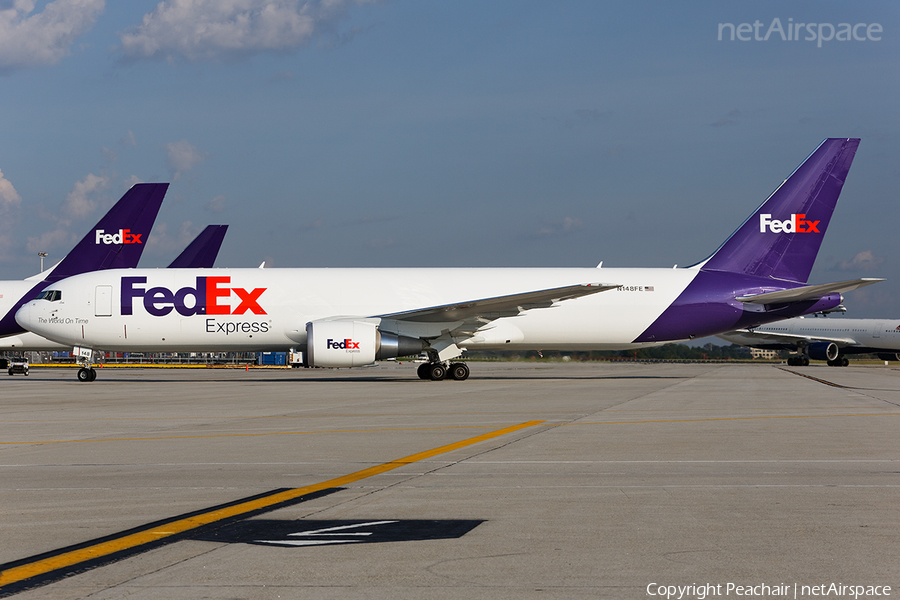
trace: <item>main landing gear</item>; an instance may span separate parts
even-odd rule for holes
[[[809,366],[809,357],[804,355],[792,356],[787,359],[787,366]],[[827,360],[826,362],[828,366],[837,367],[845,367],[849,366],[849,360],[846,356],[840,355],[834,360]]]
[[[452,379],[458,381],[462,381],[468,378],[470,372],[468,366],[464,363],[450,363],[449,366],[444,363],[438,362],[432,363],[423,363],[418,367],[417,372],[419,378],[425,380],[439,381],[446,379]]]
[[[787,359],[787,366],[809,366],[809,358],[801,355],[802,356],[792,356]]]

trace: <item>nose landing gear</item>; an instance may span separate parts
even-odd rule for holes
[[[77,378],[79,382],[93,382],[96,378],[97,374],[92,365],[93,350],[91,348],[77,347],[73,347],[73,354],[76,358],[77,363],[82,366],[77,373]]]
[[[77,378],[79,382],[91,382],[95,380],[97,375],[95,369],[86,367],[81,367],[77,374]]]

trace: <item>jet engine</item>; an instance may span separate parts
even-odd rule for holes
[[[380,331],[374,323],[359,321],[326,321],[307,322],[307,361],[309,366],[318,367],[355,367],[367,365],[379,360],[417,354],[425,348],[425,343],[420,339]]]
[[[807,346],[807,353],[811,359],[832,361],[836,359],[840,354],[838,346],[832,342],[817,342]]]
[[[900,353],[878,353],[877,356],[880,360],[889,361],[896,361],[900,360]]]

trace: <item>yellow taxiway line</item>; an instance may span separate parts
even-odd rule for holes
[[[543,423],[543,421],[530,421],[493,431],[471,438],[415,454],[312,485],[287,490],[264,497],[213,510],[152,527],[57,555],[7,569],[0,573],[0,592],[2,587],[65,568],[71,568],[81,563],[135,548],[226,519],[257,511],[316,492],[345,485],[393,470],[397,468]]]

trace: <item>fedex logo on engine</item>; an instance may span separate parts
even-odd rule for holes
[[[133,234],[130,229],[121,229],[116,233],[106,233],[101,229],[95,231],[95,244],[100,244],[102,243],[106,245],[115,244],[141,244],[142,242],[141,238],[142,234]]]
[[[351,339],[345,339],[341,341],[336,341],[330,338],[326,341],[326,349],[331,349],[360,350],[359,346],[360,342],[355,342]]]
[[[821,233],[818,228],[820,221],[814,221],[806,220],[806,214],[792,214],[790,219],[782,220],[773,220],[771,214],[760,214],[760,232],[764,234],[767,230],[773,233]]]
[[[197,277],[195,287],[186,287],[173,291],[165,287],[154,287],[147,289],[138,286],[147,282],[147,277],[121,277],[121,315],[133,315],[133,299],[142,297],[142,304],[147,313],[154,316],[164,316],[171,313],[173,309],[183,316],[191,316],[199,314],[214,315],[239,315],[250,311],[254,314],[261,315],[267,314],[259,303],[259,298],[267,288],[257,288],[249,291],[243,288],[229,287],[231,276]],[[228,301],[232,294],[240,300],[239,304],[233,308]]]

